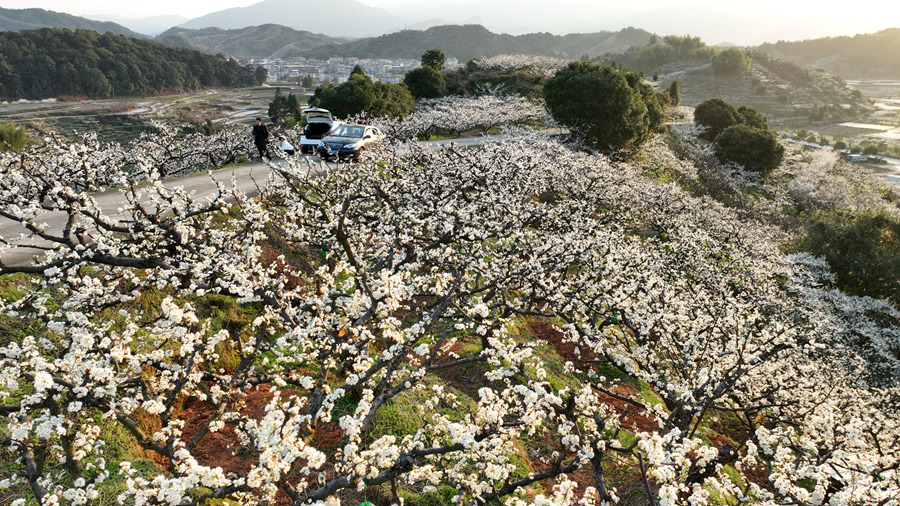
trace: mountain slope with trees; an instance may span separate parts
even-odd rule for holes
[[[107,33],[102,35],[92,30],[43,29],[0,33],[0,99],[6,100],[51,98],[61,96],[100,98],[192,90],[213,86],[248,86],[262,84],[266,75],[264,69],[240,65],[237,61],[182,48],[173,48],[157,42]]]
[[[848,121],[861,118],[871,107],[860,92],[848,85],[842,78],[820,69],[808,69],[758,50],[722,49],[706,45],[699,37],[686,36],[667,36],[659,40],[654,37],[649,44],[632,47],[620,54],[610,53],[594,59],[597,63],[621,65],[657,78],[661,87],[668,87],[677,81],[683,104],[690,106],[696,106],[711,97],[719,97],[732,104],[748,106],[760,111],[778,124],[790,126],[796,123],[805,124],[811,120],[822,121],[822,112],[827,110],[829,122]]]
[[[859,34],[854,36],[832,37],[792,42],[782,41],[764,44],[758,47],[759,51],[783,60],[789,61],[806,68],[819,68],[849,78],[873,77],[878,78],[900,78],[900,60],[897,56],[900,52],[900,28],[892,28],[872,34]]]
[[[47,27],[54,28],[63,28],[71,30],[84,29],[96,31],[100,33],[111,32],[115,34],[137,37],[145,37],[117,23],[98,21],[58,12],[35,8],[25,9],[12,9],[0,8],[0,31],[8,31],[31,30]]]
[[[284,57],[327,44],[341,44],[343,40],[325,35],[297,30],[281,25],[268,24],[237,29],[206,28],[200,29],[190,29],[174,27],[156,37],[158,41],[171,46],[188,48],[212,54],[222,53],[237,58],[248,59]]]
[[[439,48],[449,57],[464,61],[474,58],[495,56],[502,54],[532,54],[573,58],[579,58],[585,54],[593,55],[609,52],[623,52],[632,46],[647,44],[652,36],[650,32],[629,27],[618,32],[601,32],[585,34],[554,35],[546,32],[521,35],[497,34],[480,25],[445,25],[430,28],[426,30],[405,30],[377,37],[361,39],[343,44],[324,45],[306,52],[305,56],[324,58],[335,55],[374,58],[418,58],[423,48]]]

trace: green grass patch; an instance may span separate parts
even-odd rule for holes
[[[399,441],[404,435],[414,434],[429,423],[431,415],[435,412],[454,421],[460,421],[468,414],[475,411],[477,405],[469,396],[457,389],[444,383],[441,379],[433,375],[428,375],[420,382],[421,387],[409,389],[395,396],[379,409],[367,435],[366,439],[373,441],[386,435],[394,435]],[[432,386],[441,385],[446,392],[456,395],[456,402],[449,402],[441,401],[434,412],[427,412],[424,408],[424,403],[434,397]]]

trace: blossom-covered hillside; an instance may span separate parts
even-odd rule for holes
[[[390,125],[396,140],[355,164],[336,167],[313,179],[306,159],[290,157],[270,165],[270,176],[253,198],[223,184],[213,199],[161,186],[162,166],[171,174],[189,169],[165,158],[190,146],[165,133],[142,142],[177,149],[140,151],[97,143],[35,147],[35,156],[2,155],[0,214],[53,243],[39,265],[0,265],[3,336],[0,340],[0,497],[14,504],[339,504],[569,505],[618,504],[892,504],[900,498],[900,311],[885,300],[849,295],[836,287],[828,262],[807,253],[781,251],[794,232],[780,208],[802,196],[812,202],[860,202],[879,188],[862,176],[853,195],[817,186],[816,169],[835,177],[834,163],[796,151],[787,187],[717,165],[689,125],[654,140],[628,162],[586,151],[578,142],[515,127],[483,146],[432,150],[404,140],[450,120],[480,127],[502,110],[504,120],[533,119],[540,110],[507,97],[485,108],[483,99],[455,99],[453,117],[442,102],[426,103],[404,123]],[[96,206],[91,192],[115,184],[121,193],[123,220]],[[44,213],[67,212],[70,224],[58,232],[41,225]],[[15,243],[4,237],[0,259]],[[131,184],[136,173],[149,185]]]

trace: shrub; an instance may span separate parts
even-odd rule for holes
[[[668,101],[669,105],[676,106],[680,105],[681,101],[680,85],[678,81],[673,81],[668,88],[666,92],[668,97]]]
[[[836,281],[840,289],[856,295],[868,295],[876,298],[889,299],[895,304],[900,303],[900,286],[897,282],[900,277],[900,219],[883,212],[842,210],[833,212],[821,213],[813,217],[804,237],[796,245],[796,249],[825,257],[836,275]]]
[[[0,151],[19,151],[29,144],[29,139],[24,128],[16,125],[2,123],[4,124],[0,124]]]
[[[603,150],[614,149],[630,150],[642,144],[661,126],[664,115],[664,108],[651,87],[644,83],[641,75],[607,66],[602,67],[589,62],[572,62],[545,83],[543,94],[550,112],[556,120],[570,127],[589,145]]]
[[[767,118],[762,114],[756,110],[747,106],[742,106],[737,109],[741,119],[740,122],[749,126],[765,130],[768,130],[769,126]]]
[[[778,141],[774,133],[744,124],[739,124],[726,128],[715,140],[717,157],[723,161],[738,163],[747,169],[760,172],[767,172],[777,168],[783,159],[785,150]]]
[[[720,98],[714,98],[706,100],[695,108],[694,116],[695,122],[708,128],[700,137],[713,140],[728,127],[741,123],[741,116],[737,109]]]

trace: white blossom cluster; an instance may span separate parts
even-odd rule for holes
[[[3,313],[43,323],[48,333],[0,342],[0,439],[16,460],[16,473],[1,483],[42,504],[89,504],[105,480],[121,481],[120,503],[180,505],[222,497],[238,503],[340,504],[344,493],[381,486],[400,505],[399,488],[429,492],[446,485],[457,491],[451,504],[600,505],[619,500],[611,473],[628,467],[658,504],[712,504],[724,496],[731,502],[779,504],[892,504],[900,493],[900,359],[900,311],[888,304],[830,289],[828,265],[809,255],[784,256],[772,240],[778,232],[714,201],[644,177],[645,165],[676,163],[686,176],[699,170],[661,142],[652,143],[639,163],[617,162],[534,133],[520,132],[480,147],[429,152],[413,144],[385,145],[367,161],[311,179],[295,159],[271,168],[273,175],[254,200],[223,184],[214,198],[198,201],[185,189],[165,189],[159,171],[147,170],[150,185],[138,188],[126,175],[132,166],[166,166],[162,149],[138,160],[127,147],[113,146],[102,171],[123,184],[122,220],[95,206],[85,164],[100,155],[87,148],[60,149],[56,164],[4,163],[0,189],[0,213],[58,244],[38,266],[0,266],[0,273],[29,272],[39,279],[15,300],[1,300]],[[583,358],[566,365],[567,387],[553,381],[537,342],[517,329],[523,320],[551,320]],[[240,473],[202,459],[198,447],[225,428],[233,430],[250,470]],[[254,308],[255,320],[242,327],[218,327],[199,310],[211,295]],[[102,437],[107,426],[118,426],[134,445],[161,458],[160,472],[139,471],[133,462],[113,462],[117,443]],[[417,425],[400,434],[381,429],[387,408],[401,402],[416,402]],[[645,395],[615,394],[593,367],[599,363],[646,386]],[[709,427],[725,416],[741,427],[726,446],[704,437]],[[66,212],[71,225],[57,237],[40,229],[40,215],[51,210]],[[243,399],[253,387],[272,393],[261,415],[250,414]],[[207,407],[199,428],[186,424],[182,409],[189,400]],[[276,240],[306,261],[268,254]],[[628,412],[643,412],[650,426],[628,426]],[[339,432],[339,443],[325,448],[320,437],[327,430]],[[172,154],[190,151],[189,140],[171,139]],[[465,384],[443,381],[474,369]],[[572,473],[589,476],[590,486],[578,487]],[[614,398],[630,407],[624,414],[609,400]],[[235,357],[226,367],[225,349]]]
[[[476,97],[449,96],[442,98],[421,100],[417,102],[415,111],[405,118],[397,120],[379,120],[379,122],[390,135],[397,138],[415,138],[419,136],[426,138],[438,133],[455,135],[476,129],[485,132],[493,127],[527,121],[550,121],[545,107],[541,104],[517,95],[483,95]]]
[[[566,66],[571,60],[539,55],[520,55],[501,55],[475,60],[475,62],[479,68],[487,70],[515,71],[527,68],[546,76],[552,76],[560,69]]]

